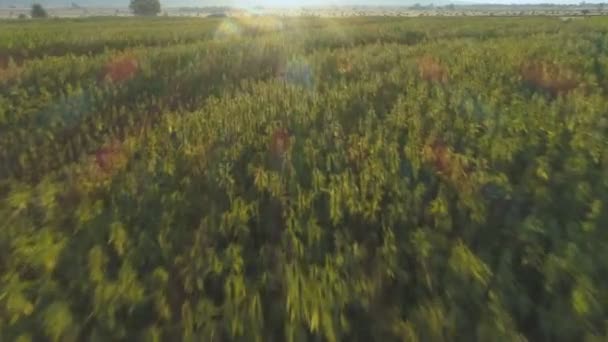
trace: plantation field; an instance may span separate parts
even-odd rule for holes
[[[558,18],[354,18],[340,19],[259,17],[238,19],[106,18],[0,22],[0,341],[608,341],[608,229],[608,172],[608,18],[565,21]]]

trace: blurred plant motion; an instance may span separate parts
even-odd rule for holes
[[[452,18],[351,15],[334,16],[209,13],[188,18],[132,16],[124,3],[124,17],[58,18],[54,8],[43,8],[51,18],[32,20],[12,9],[13,18],[0,21],[0,341],[608,341],[608,20],[599,11],[565,18],[559,15],[456,15]],[[460,13],[460,5],[423,9],[417,6],[412,13]],[[84,11],[76,3],[69,11]]]

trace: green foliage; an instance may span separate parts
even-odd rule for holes
[[[376,341],[605,341],[608,336],[607,232],[602,228],[608,220],[608,59],[608,22],[603,17],[564,24],[551,18],[385,19],[283,19],[264,17],[247,19],[103,19],[0,23],[0,64],[0,341],[46,341],[217,341]]]
[[[135,15],[152,16],[156,16],[161,10],[160,0],[131,0],[129,7]]]
[[[37,3],[32,5],[31,12],[30,14],[32,18],[46,18],[48,17],[48,13],[47,12],[43,7],[43,6]]]

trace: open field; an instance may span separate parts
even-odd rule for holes
[[[597,4],[581,4],[577,5],[477,5],[415,6],[348,6],[302,7],[280,8],[273,7],[248,9],[213,7],[187,7],[179,8],[175,7],[163,8],[161,15],[173,17],[204,17],[218,15],[233,17],[268,16],[291,17],[348,17],[371,16],[409,17],[432,16],[444,17],[477,16],[595,16],[608,14],[608,8]],[[69,18],[113,16],[123,17],[132,15],[127,7],[115,8],[84,7],[80,8],[49,8],[50,17]],[[29,15],[30,9],[25,6],[17,8],[0,8],[0,19],[17,19],[20,14]]]
[[[556,18],[290,18],[263,16],[235,18],[107,18],[0,21],[0,341],[607,341],[608,334],[608,17],[566,21]]]

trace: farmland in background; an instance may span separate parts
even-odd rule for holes
[[[180,19],[176,18],[103,18],[0,22],[0,340],[5,341],[477,341],[605,341],[608,337],[608,190],[608,20],[601,17],[572,20],[553,18],[283,18],[266,16],[249,18]]]

